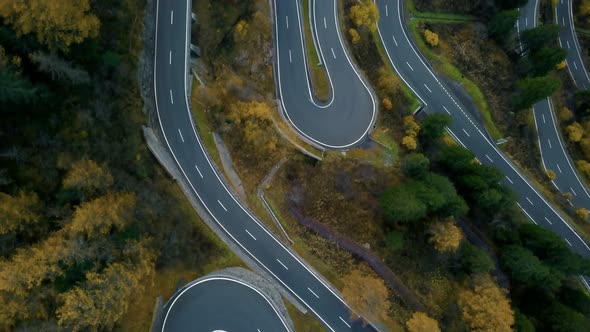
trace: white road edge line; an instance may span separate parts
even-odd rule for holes
[[[222,204],[220,200],[217,200],[217,201],[222,208],[227,212],[228,211],[224,205]]]
[[[535,225],[539,225],[537,223],[527,211],[517,202],[516,204]]]
[[[278,259],[275,260],[282,265],[287,271],[288,269],[289,268]]]

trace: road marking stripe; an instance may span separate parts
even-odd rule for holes
[[[327,24],[325,16],[323,19],[325,29],[327,29]]]
[[[573,196],[577,196],[577,194],[573,188],[571,186],[570,188],[571,192],[575,195]]]
[[[351,327],[343,318],[339,316],[339,319],[347,326],[349,327],[347,328],[351,328]]]
[[[572,246],[571,242],[566,238],[563,239],[567,242],[567,244],[570,246]]]
[[[398,46],[398,43],[395,37],[395,36],[392,35],[393,40],[396,46]]]
[[[217,200],[220,206],[227,212],[228,211],[224,205],[219,201],[221,200]]]
[[[336,59],[336,56],[333,48],[331,48],[332,56],[333,54],[334,59]]]
[[[576,62],[575,60],[573,63],[576,70],[578,69]]]
[[[531,221],[533,223],[536,225],[538,225],[537,223],[523,207],[517,202],[516,203],[517,205],[525,214]]]
[[[443,106],[443,109],[450,115],[451,114],[449,110],[448,110],[446,106]]]
[[[545,116],[546,115],[542,114],[543,123],[545,124],[546,122]]]
[[[286,18],[286,28],[289,29],[289,20],[287,15]]]
[[[386,17],[388,16],[388,6],[386,3],[385,7]]]
[[[184,139],[180,129],[178,127],[178,132],[183,143],[184,143]]]
[[[289,50],[289,55],[290,63],[292,63],[292,53],[290,48]]]
[[[558,169],[559,173],[562,173],[562,171],[559,165],[560,164],[556,164],[556,165]]]
[[[525,17],[525,26],[528,26],[528,17]]]
[[[432,91],[424,82],[424,85],[429,92],[432,93]]]
[[[278,263],[279,262],[286,270],[288,270],[287,266],[284,264],[278,259],[276,259]]]
[[[507,175],[506,178],[511,184],[515,184],[514,183]]]
[[[551,149],[552,147],[551,140],[550,139],[546,140],[548,141],[549,148]]]
[[[464,128],[462,129],[465,134],[469,137],[470,137],[470,135]]]
[[[569,40],[566,40],[567,47],[569,50],[570,47]]]
[[[170,94],[170,98],[171,104],[174,104],[172,90],[171,89],[169,90]]]
[[[173,20],[174,14],[172,9],[170,16],[170,22],[171,26],[173,24]]]
[[[406,62],[409,68],[413,71],[414,71],[413,67],[408,63],[410,62]]]
[[[171,66],[172,58],[172,51],[169,51],[169,63]]]
[[[547,222],[551,225],[552,225],[552,222],[546,217],[544,217]]]
[[[195,166],[195,168],[199,174],[202,179],[203,177],[203,176],[200,170],[197,165],[193,165]]]
[[[534,206],[534,203],[527,197],[525,197],[528,202],[532,205]]]
[[[257,239],[246,229],[245,230],[256,242]]]
[[[317,298],[319,299],[319,297],[313,290],[308,287],[307,289]]]
[[[493,163],[493,161],[487,154],[485,155],[488,160]]]

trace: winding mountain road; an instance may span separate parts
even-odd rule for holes
[[[556,175],[556,179],[551,182],[559,192],[572,194],[571,204],[577,208],[582,207],[590,209],[590,195],[588,190],[575,169],[574,165],[565,148],[551,99],[548,97],[540,101],[533,106],[533,111],[541,156],[544,169],[553,171]],[[559,37],[560,44],[569,46],[567,61],[570,73],[575,82],[577,75],[579,83],[586,82],[585,68],[582,64],[576,65],[575,70],[569,67],[577,62],[581,64],[581,57],[574,45],[577,45],[577,39],[573,30],[573,19],[570,15],[570,10],[564,11],[566,7],[571,9],[571,0],[559,0],[556,10],[556,14],[561,13],[566,15],[569,19],[557,15],[556,19],[562,28]],[[517,24],[517,30],[519,34],[523,31],[537,27],[537,21],[539,6],[539,0],[529,0],[527,4],[519,9],[520,15]]]
[[[518,195],[518,205],[532,222],[548,229],[559,235],[568,243],[572,250],[586,257],[590,257],[590,247],[581,237],[537,190],[531,185],[529,181],[497,147],[484,132],[481,125],[475,122],[469,114],[478,111],[469,109],[463,105],[442,80],[436,75],[408,37],[402,6],[402,0],[376,0],[381,14],[379,25],[379,34],[384,45],[389,59],[397,73],[424,104],[427,113],[441,113],[450,115],[453,121],[447,131],[475,155],[481,163],[495,167],[501,171],[505,176],[503,183]]]
[[[324,67],[328,77],[330,89],[329,99],[323,102],[316,99],[310,82],[309,65],[306,55],[305,43],[313,43],[313,40],[304,40],[303,24],[309,24],[303,20],[301,0],[285,1],[273,0],[274,10],[274,39],[276,58],[275,69],[277,80],[277,92],[286,118],[297,131],[306,138],[325,148],[332,149],[347,149],[361,142],[369,133],[376,119],[377,105],[372,92],[350,59],[340,33],[338,19],[337,0],[309,0],[313,33],[315,38],[320,60]]]
[[[575,30],[573,12],[573,0],[558,0],[555,10],[555,18],[556,22],[561,28],[559,35],[559,40],[560,46],[568,51],[568,55],[566,59],[567,67],[573,80],[575,85],[580,89],[586,90],[590,88],[590,77],[586,68],[582,51]]]
[[[336,292],[322,279],[317,275],[296,255],[263,226],[261,222],[242,205],[216,170],[206,152],[198,135],[191,115],[188,92],[190,28],[191,16],[191,0],[167,0],[157,2],[154,71],[154,87],[157,114],[166,145],[183,176],[192,189],[192,193],[199,200],[210,216],[235,243],[242,250],[281,285],[318,317],[329,331],[376,331],[371,325],[363,326],[360,320],[351,320],[349,308]]]

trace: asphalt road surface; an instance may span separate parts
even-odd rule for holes
[[[261,222],[244,208],[215,169],[205,151],[196,131],[190,112],[188,94],[188,48],[190,37],[191,0],[167,0],[157,2],[154,77],[156,106],[161,128],[168,148],[184,177],[191,187],[193,192],[216,223],[247,254],[322,321],[329,331],[374,331],[371,325],[365,326],[359,321],[350,321],[350,310],[341,298],[334,292],[295,255],[262,226]]]
[[[484,133],[479,124],[472,120],[467,109],[444,83],[437,77],[409,39],[401,5],[402,0],[376,0],[380,11],[379,33],[389,58],[396,71],[404,81],[415,93],[426,106],[426,111],[430,113],[441,113],[450,115],[453,121],[448,129],[449,133],[468,149],[473,152],[481,163],[493,166],[500,170],[505,176],[503,183],[513,190],[518,196],[518,204],[532,222],[548,229],[562,237],[574,251],[586,257],[590,257],[590,248],[586,243],[563,218],[530,183],[517,169],[497,148]],[[478,110],[468,110],[474,113]]]
[[[590,194],[574,167],[572,162],[564,146],[563,141],[556,118],[551,99],[545,98],[533,106],[533,111],[538,138],[538,143],[544,169],[553,171],[557,177],[551,182],[559,192],[572,194],[571,204],[577,208],[583,207],[590,210]],[[576,61],[580,62],[581,56],[576,50],[577,40],[573,30],[573,19],[562,18],[558,15],[557,20],[562,28],[560,34],[560,43],[570,46],[568,50],[568,69]],[[537,27],[537,16],[539,4],[539,0],[529,0],[527,4],[519,10],[520,14],[517,24],[517,30],[519,34],[523,31]],[[570,68],[570,72],[575,81],[577,75],[580,83],[585,81],[585,70],[583,65],[577,65],[575,69]],[[564,11],[572,0],[559,0],[557,10],[558,14],[563,12],[569,18],[570,10]]]
[[[566,61],[569,72],[576,86],[580,89],[586,90],[590,88],[590,78],[584,62],[581,48],[579,44],[574,25],[573,8],[573,0],[558,0],[555,12],[556,24],[558,24],[561,28],[559,39],[560,46],[568,51],[568,55]]]
[[[361,142],[370,131],[376,118],[376,101],[370,90],[352,63],[344,45],[339,29],[336,0],[310,0],[312,28],[317,43],[320,59],[326,70],[330,85],[330,98],[324,102],[317,100],[312,91],[305,48],[305,43],[313,43],[313,40],[304,40],[303,25],[310,22],[304,22],[301,1],[274,0],[274,39],[276,59],[275,66],[279,98],[287,119],[297,131],[308,139],[328,149],[347,149]]]
[[[286,324],[267,298],[251,286],[231,278],[213,277],[191,283],[180,289],[164,307],[165,314],[161,332],[188,332],[198,331],[239,332],[243,331],[262,332],[272,332],[289,331]]]

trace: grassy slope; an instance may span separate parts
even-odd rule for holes
[[[305,45],[309,68],[314,94],[321,100],[327,100],[329,96],[329,82],[327,74],[324,67],[320,65],[318,65],[320,62],[313,38],[310,24],[309,9],[309,0],[302,0],[302,13],[304,22],[302,22],[304,30]]]

